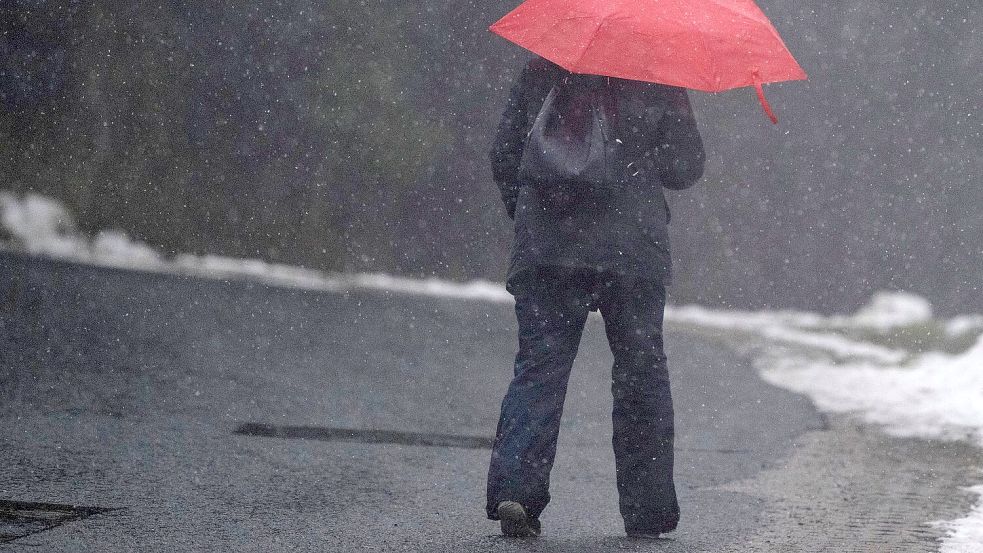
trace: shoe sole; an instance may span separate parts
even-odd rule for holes
[[[501,503],[497,508],[497,513],[501,523],[502,534],[507,537],[528,538],[536,537],[540,534],[529,523],[528,516],[522,505],[516,502],[507,501]]]
[[[668,539],[657,533],[628,533],[627,536],[629,539],[640,540],[663,540]]]

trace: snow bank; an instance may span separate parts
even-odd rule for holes
[[[925,299],[913,294],[902,292],[882,292],[876,292],[868,304],[849,317],[841,318],[833,318],[833,324],[840,324],[846,327],[867,328],[885,332],[900,327],[908,326],[918,323],[926,322],[932,319],[932,309],[930,303]]]
[[[824,330],[842,327],[846,317],[834,317],[828,318],[812,313],[785,311],[768,312],[728,311],[713,310],[698,306],[689,305],[680,307],[669,306],[666,311],[666,319],[672,322],[710,328],[751,332],[778,342],[823,350],[839,358],[854,357],[872,358],[885,363],[897,363],[907,357],[907,352],[852,339],[841,334],[835,334]]]
[[[974,486],[966,490],[980,495],[981,499],[971,513],[965,517],[955,521],[936,523],[941,527],[947,529],[948,535],[939,553],[979,553],[983,548],[983,486]]]
[[[810,396],[821,409],[833,412],[857,412],[867,421],[878,425],[897,436],[971,440],[983,448],[983,336],[971,349],[958,355],[931,353],[915,356],[907,363],[895,366],[886,366],[864,360],[840,363],[792,357],[765,361],[761,375],[769,382]]]
[[[390,292],[498,302],[512,302],[512,297],[502,285],[482,280],[460,283],[433,278],[417,279],[380,274],[364,273],[345,274],[331,273],[285,265],[268,263],[260,260],[231,258],[211,255],[201,256],[182,254],[175,259],[171,266],[183,273],[209,278],[244,279],[254,280],[274,285],[325,291],[342,291],[348,289],[376,289]]]
[[[101,266],[186,275],[214,279],[235,279],[256,281],[272,285],[327,291],[341,291],[351,289],[374,289],[394,292],[507,303],[513,300],[501,284],[481,280],[459,283],[436,279],[413,279],[381,274],[338,274],[256,260],[207,255],[200,256],[185,254],[169,259],[144,243],[132,240],[121,230],[104,230],[91,239],[80,232],[68,210],[56,200],[31,193],[19,197],[7,192],[0,192],[0,225],[11,237],[8,248],[58,259]]]
[[[779,326],[818,330],[863,330],[882,334],[891,332],[897,328],[932,321],[932,305],[923,298],[914,294],[898,291],[877,291],[867,304],[851,315],[822,316],[814,313],[786,310],[766,311],[712,310],[696,306],[683,306],[672,311],[672,315],[683,321],[720,328],[747,329]],[[959,319],[957,325],[983,327],[983,316],[966,316]],[[954,326],[953,331],[960,330]]]
[[[0,192],[0,225],[11,235],[15,244],[30,253],[62,257],[72,256],[80,252],[88,254],[89,242],[77,234],[74,221],[64,206],[54,200],[35,194],[29,194],[20,199],[7,192]]]
[[[115,230],[100,231],[92,240],[79,232],[72,216],[64,206],[55,200],[35,194],[28,194],[19,198],[7,192],[0,192],[0,226],[12,237],[12,247],[33,254],[68,260],[121,267],[144,268],[150,267],[157,268],[163,264],[160,254],[147,245],[130,240],[125,233]]]
[[[853,315],[824,316],[794,311],[763,311],[755,312],[715,311],[693,305],[667,309],[667,318],[677,323],[727,331],[752,358],[766,382],[810,396],[820,409],[831,412],[852,413],[894,435],[949,440],[965,440],[983,448],[983,315],[964,315],[940,324],[949,339],[972,337],[975,344],[960,353],[915,353],[899,348],[888,348],[863,339],[933,323],[931,306],[924,298],[901,292],[880,292]],[[983,553],[983,485],[969,488],[982,496],[970,514],[955,521],[936,523],[947,532],[941,551],[948,553]]]
[[[968,334],[979,334],[983,333],[983,315],[963,315],[957,316],[947,321],[944,328],[947,336],[952,337],[960,336]]]
[[[957,355],[934,352],[915,354],[904,349],[881,346],[855,337],[925,323],[931,320],[931,307],[924,298],[901,292],[880,292],[853,315],[826,316],[792,311],[776,312],[717,311],[695,306],[669,307],[666,318],[678,323],[750,333],[763,345],[749,350],[763,376],[772,383],[811,396],[822,409],[835,412],[853,412],[897,435],[949,439],[969,439],[983,448],[983,322],[978,315],[957,317],[942,326],[950,336],[963,336],[970,332],[976,344]],[[776,344],[785,346],[778,351],[772,346]]]

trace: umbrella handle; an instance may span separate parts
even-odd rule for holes
[[[752,70],[752,81],[757,94],[758,99],[763,109],[773,124],[777,124],[778,120],[773,111],[764,94],[760,77],[758,70]]]

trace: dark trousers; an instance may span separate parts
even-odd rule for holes
[[[680,515],[673,479],[673,409],[662,333],[666,289],[660,281],[629,278],[594,271],[551,268],[528,274],[520,283],[511,284],[519,330],[519,346],[514,367],[514,377],[504,398],[488,475],[487,514],[494,520],[497,503],[507,500],[520,502],[532,517],[538,517],[549,501],[549,476],[555,455],[560,420],[569,376],[589,311],[599,308],[614,358],[612,373],[613,416],[613,443],[621,511],[627,532],[665,532],[675,528]]]

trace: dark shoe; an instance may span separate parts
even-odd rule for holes
[[[541,525],[539,520],[528,516],[522,505],[516,502],[510,501],[502,501],[497,506],[496,511],[501,523],[502,534],[507,537],[524,538],[538,537],[541,532]]]
[[[662,539],[659,533],[632,532],[626,534],[630,539],[647,540],[657,540]]]

